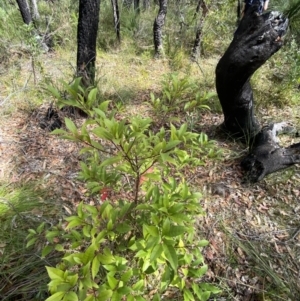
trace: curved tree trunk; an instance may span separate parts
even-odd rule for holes
[[[258,122],[254,116],[254,105],[253,92],[250,83],[250,79],[254,72],[261,66],[276,52],[280,49],[283,44],[281,37],[286,32],[289,21],[277,12],[270,12],[259,16],[255,11],[255,6],[253,10],[249,10],[241,21],[239,26],[230,45],[216,67],[216,88],[223,111],[224,117],[223,129],[232,136],[238,138],[246,138],[247,141],[259,131],[260,127]]]
[[[249,143],[249,154],[242,160],[241,165],[246,172],[247,177],[246,179],[254,182],[262,180],[266,175],[300,162],[300,143],[294,144],[285,148],[280,146],[277,137],[277,133],[290,131],[290,126],[285,122],[269,125],[260,130],[260,126],[254,116],[254,102],[252,89],[250,83],[250,79],[254,72],[261,66],[276,52],[280,49],[283,44],[281,37],[285,34],[288,26],[288,21],[283,15],[278,12],[271,12],[259,15],[255,12],[257,8],[248,11],[241,21],[239,26],[229,47],[219,62],[216,69],[216,86],[218,94],[222,107],[224,116],[223,129],[230,135],[234,137],[242,138]]]
[[[154,56],[157,58],[161,56],[163,50],[162,37],[162,29],[164,25],[167,12],[167,0],[159,0],[159,11],[157,16],[154,22],[153,30],[154,36],[154,42],[155,52]]]
[[[32,21],[32,18],[29,5],[27,0],[17,0],[17,3],[21,13],[22,18],[25,24],[29,25]]]
[[[118,0],[111,0],[113,10],[114,24],[115,29],[118,42],[120,43],[121,39],[120,34],[120,20],[119,11]]]
[[[79,0],[79,17],[78,22],[77,41],[78,45],[77,52],[77,76],[82,77],[82,82],[85,87],[89,86],[94,84],[95,76],[96,45],[97,34],[98,30],[99,16],[100,4],[100,0]]]
[[[208,12],[208,9],[204,0],[199,0],[196,10],[195,15],[196,16],[199,14],[200,10],[201,7],[202,11],[199,22],[197,25],[196,30],[196,35],[192,51],[191,58],[192,61],[196,61],[199,55],[200,51],[201,39],[203,24],[206,16]]]

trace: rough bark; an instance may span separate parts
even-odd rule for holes
[[[250,79],[254,72],[261,66],[276,52],[280,49],[283,43],[282,37],[287,31],[288,21],[283,15],[278,12],[271,12],[260,15],[256,13],[257,7],[248,10],[240,23],[240,24],[229,47],[219,62],[216,69],[216,86],[220,102],[222,106],[224,117],[222,128],[233,137],[243,138],[244,140],[249,142],[249,154],[242,160],[241,165],[246,172],[246,179],[254,182],[262,180],[266,175],[288,167],[292,165],[300,162],[300,143],[294,144],[288,147],[281,147],[277,138],[277,134],[288,131],[292,128],[285,122],[269,125],[261,129],[258,122],[254,116],[254,102],[252,89],[250,83]]]
[[[93,84],[95,79],[95,71],[96,49],[96,42],[98,29],[99,17],[100,4],[100,0],[79,0],[79,14],[77,36],[77,41],[78,45],[77,50],[77,76],[82,77],[82,81],[83,85],[88,86]]]
[[[241,0],[237,0],[237,23],[238,25],[241,17]]]
[[[137,12],[135,13],[140,13],[140,0],[134,0],[134,10]]]
[[[162,38],[162,29],[164,25],[167,12],[167,0],[159,0],[159,11],[157,16],[154,22],[153,30],[154,38],[154,45],[155,51],[154,56],[157,58],[161,56],[162,54],[163,49]]]
[[[146,10],[150,9],[150,0],[143,0],[143,6],[144,10]]]
[[[37,4],[37,0],[30,0],[31,6],[32,16],[33,20],[39,20],[40,18],[40,17]]]
[[[120,34],[120,20],[119,11],[118,0],[111,0],[113,11],[114,25],[118,42],[120,43],[121,39]]]
[[[276,52],[280,49],[283,44],[281,36],[285,34],[288,24],[288,20],[281,14],[277,12],[270,12],[260,15],[255,12],[256,8],[254,6],[253,9],[249,9],[241,21],[239,26],[230,45],[216,67],[216,88],[222,108],[224,116],[223,129],[232,136],[238,138],[244,138],[248,139],[254,136],[260,129],[259,123],[254,116],[254,104],[253,93],[250,82],[250,79],[254,72],[260,67]]]
[[[241,165],[246,172],[246,178],[248,181],[255,182],[262,180],[266,175],[288,167],[292,165],[300,162],[300,143],[294,144],[285,148],[280,146],[277,137],[278,134],[291,132],[292,128],[287,123],[283,122],[281,123],[273,124],[265,127],[257,134],[251,142],[249,149],[249,154],[242,160]]]
[[[32,21],[32,18],[29,5],[27,0],[17,0],[17,3],[21,13],[22,18],[25,24],[29,25]]]
[[[192,61],[196,61],[199,55],[200,51],[201,39],[203,24],[206,16],[208,12],[208,9],[204,0],[199,0],[199,2],[198,2],[195,14],[195,18],[199,13],[200,12],[200,8],[202,9],[202,13],[201,13],[199,21],[196,28],[196,35],[192,51],[191,58]]]
[[[133,1],[134,0],[123,0],[123,5],[128,9],[130,9],[132,5]]]

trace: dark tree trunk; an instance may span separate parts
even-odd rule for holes
[[[118,0],[111,0],[113,10],[114,24],[115,29],[118,42],[120,43],[121,39],[120,34],[120,20],[119,11]]]
[[[224,119],[222,126],[225,131],[234,137],[242,138],[249,143],[249,155],[246,156],[241,163],[242,168],[247,171],[247,179],[254,182],[262,180],[267,175],[297,163],[300,163],[300,143],[294,144],[286,148],[280,147],[279,142],[276,136],[281,132],[287,132],[291,127],[285,122],[269,125],[260,130],[260,126],[254,116],[254,105],[252,89],[250,83],[250,79],[254,72],[261,66],[276,52],[280,49],[283,44],[281,37],[285,34],[288,26],[288,21],[283,15],[278,12],[271,12],[259,15],[255,12],[257,7],[248,10],[241,21],[239,26],[229,47],[219,62],[216,69],[216,86],[218,95],[223,109]]]
[[[201,7],[202,9],[202,13],[199,21],[196,28],[196,35],[192,51],[191,58],[192,61],[196,61],[199,55],[200,51],[201,39],[203,24],[206,16],[208,12],[208,9],[204,0],[199,0],[199,2],[198,2],[195,14],[195,17],[199,14],[200,10]]]
[[[241,0],[237,0],[237,23],[238,25],[241,17]]]
[[[94,84],[95,76],[96,45],[97,34],[98,30],[99,16],[100,4],[100,0],[79,0],[79,17],[78,22],[77,41],[78,45],[77,52],[77,76],[82,77],[82,82],[84,86],[88,86]]]
[[[140,13],[140,0],[134,0],[134,10],[137,12],[135,13]]]
[[[277,12],[271,12],[258,16],[254,7],[253,11],[249,9],[240,24],[229,47],[219,62],[216,68],[216,88],[223,111],[224,116],[223,129],[232,136],[238,138],[244,138],[248,139],[254,136],[258,132],[260,128],[259,124],[254,116],[254,109],[253,92],[250,83],[250,79],[254,72],[261,66],[276,52],[280,49],[283,44],[281,37],[287,31],[288,20]]]
[[[280,147],[276,135],[282,133],[290,133],[293,128],[283,121],[282,123],[273,124],[265,127],[257,134],[251,142],[249,149],[249,154],[242,160],[241,165],[246,172],[246,181],[256,182],[262,180],[266,175],[288,167],[292,165],[300,162],[300,143],[294,144],[285,148]]]
[[[154,36],[154,44],[155,52],[154,56],[157,58],[161,56],[163,48],[162,43],[162,29],[164,25],[167,12],[167,0],[159,0],[159,11],[157,16],[154,22],[153,30]]]
[[[133,0],[123,0],[123,2],[124,6],[128,9],[130,9],[131,5],[132,7]]]
[[[29,25],[32,21],[32,18],[29,5],[27,0],[17,0],[17,3],[21,13],[22,18],[25,24]]]

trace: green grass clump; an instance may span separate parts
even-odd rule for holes
[[[59,215],[59,209],[55,209],[56,205],[55,202],[44,199],[45,193],[34,184],[29,184],[16,187],[11,187],[3,185],[0,188],[0,221],[1,225],[0,232],[0,295],[1,301],[9,301],[13,300],[24,301],[28,301],[32,300],[41,301],[45,300],[47,296],[47,273],[44,265],[55,264],[55,254],[46,260],[41,258],[39,248],[26,248],[26,238],[28,234],[28,229],[38,226],[41,222],[52,223],[56,214]]]

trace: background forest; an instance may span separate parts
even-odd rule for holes
[[[240,169],[241,158],[247,154],[247,146],[221,134],[218,127],[224,119],[215,88],[215,67],[233,38],[238,18],[239,1],[205,0],[207,11],[197,5],[205,1],[172,0],[168,2],[166,19],[162,31],[162,47],[158,56],[153,43],[153,24],[159,10],[159,1],[118,1],[120,23],[115,25],[113,5],[116,1],[101,0],[94,85],[82,86],[76,75],[78,2],[74,0],[37,0],[37,11],[31,6],[33,22],[24,23],[16,1],[2,0],[0,6],[0,300],[7,300],[216,300],[300,300],[300,272],[299,165],[273,174],[258,183],[249,183]],[[299,129],[300,73],[300,1],[270,0],[269,10],[279,10],[290,18],[290,28],[284,39],[284,46],[261,67],[251,79],[255,100],[255,113],[262,124],[287,120]],[[298,132],[279,137],[282,145],[300,141]],[[195,49],[196,34],[199,38],[199,48]]]

